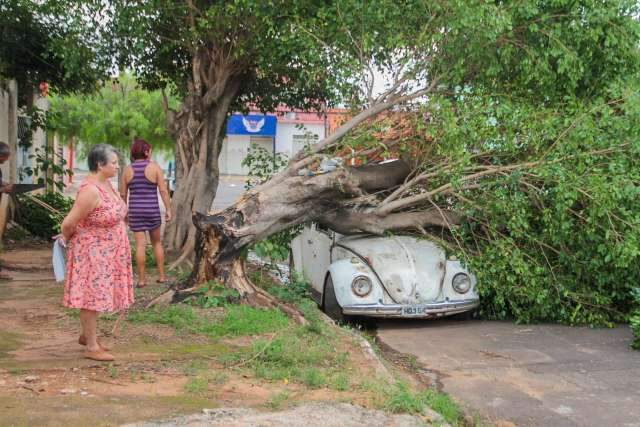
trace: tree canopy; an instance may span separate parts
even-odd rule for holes
[[[93,24],[98,22],[102,11],[101,2],[87,1],[48,0],[44,2],[29,0],[7,0],[0,3],[0,77],[17,79],[22,104],[28,104],[33,90],[43,81],[59,92],[92,91],[112,62],[105,53],[108,49],[108,44],[100,38],[101,33]]]
[[[163,100],[160,91],[148,91],[139,87],[131,75],[124,74],[105,83],[98,92],[84,95],[52,95],[48,118],[48,127],[64,137],[77,137],[81,147],[87,148],[92,145],[103,142],[108,143],[127,153],[134,136],[140,137],[148,141],[156,151],[173,152],[174,142],[167,133],[165,126],[165,113],[162,107]],[[172,105],[178,104],[176,100],[169,99]]]
[[[638,278],[638,212],[636,204],[638,180],[637,107],[639,26],[636,2],[567,1],[506,3],[502,2],[409,2],[398,6],[382,1],[370,7],[354,2],[351,14],[344,2],[327,6],[339,22],[338,37],[323,40],[331,58],[351,63],[364,73],[377,64],[395,64],[394,83],[379,97],[360,84],[362,109],[332,136],[296,156],[288,167],[222,212],[195,216],[200,233],[197,262],[190,283],[213,279],[229,283],[254,303],[265,302],[261,291],[254,290],[244,274],[240,256],[244,247],[306,221],[318,221],[343,233],[412,231],[440,241],[469,264],[479,277],[485,315],[496,318],[514,317],[520,321],[555,320],[570,323],[604,324],[623,319],[629,314],[631,288]],[[389,43],[406,40],[376,60],[376,35],[354,31],[364,17],[383,26],[395,20],[396,37],[388,33]],[[318,167],[323,156],[343,156],[344,166],[332,172],[320,173]],[[399,156],[398,162],[354,168],[346,166],[353,155],[362,161]],[[318,38],[327,37],[319,21],[308,23],[307,32]],[[396,104],[396,111],[376,121],[373,117]]]

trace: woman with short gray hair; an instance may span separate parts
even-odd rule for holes
[[[88,156],[90,174],[80,185],[74,205],[62,223],[61,234],[55,237],[64,246],[68,246],[63,303],[66,307],[80,309],[80,319],[82,330],[78,340],[79,344],[86,346],[85,358],[101,361],[111,361],[115,358],[108,352],[109,348],[99,342],[97,335],[97,318],[99,312],[112,312],[124,310],[133,303],[133,280],[130,248],[124,220],[127,213],[127,206],[112,186],[109,180],[117,175],[119,168],[117,151],[109,144],[98,144],[91,149]]]

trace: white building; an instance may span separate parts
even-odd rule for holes
[[[327,125],[326,114],[322,113],[303,112],[287,110],[282,110],[275,113],[266,115],[256,112],[252,112],[248,115],[233,114],[228,120],[227,131],[219,159],[220,174],[244,175],[248,174],[248,169],[242,166],[242,161],[247,155],[252,144],[256,144],[270,152],[282,153],[289,157],[295,154],[307,144],[312,144],[324,138],[327,133]]]

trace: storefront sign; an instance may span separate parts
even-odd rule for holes
[[[234,114],[227,120],[227,135],[250,135],[275,136],[277,120],[275,116],[257,115],[244,115]]]

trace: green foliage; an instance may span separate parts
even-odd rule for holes
[[[633,79],[629,84],[611,86],[606,97],[587,100],[568,99],[551,107],[531,104],[520,99],[490,94],[480,90],[460,89],[454,97],[433,98],[423,113],[430,119],[429,128],[415,124],[437,143],[427,158],[417,160],[422,169],[438,171],[429,184],[435,186],[451,184],[450,198],[436,196],[433,201],[459,210],[467,217],[452,243],[477,275],[484,316],[497,319],[515,318],[519,322],[556,321],[572,324],[606,325],[625,320],[630,310],[630,289],[640,278],[639,250],[640,232],[637,205],[640,159],[640,99]],[[490,171],[505,168],[499,174]]]
[[[632,348],[640,350],[640,288],[636,287],[632,289],[632,298],[635,306],[635,310],[631,313],[629,322],[630,324],[631,330],[635,338],[632,344]]]
[[[22,168],[17,172],[21,180],[25,176],[34,177],[36,181],[40,183],[44,182],[48,192],[63,191],[65,187],[64,180],[64,176],[73,176],[73,170],[66,168],[66,159],[58,153],[54,152],[52,147],[49,146],[45,147],[37,147],[34,154],[28,156],[36,163],[33,168],[29,166]],[[58,176],[58,179],[53,178]]]
[[[25,196],[18,195],[19,206],[18,210],[17,221],[21,226],[35,236],[49,239],[60,232],[60,226],[62,221],[73,205],[73,199],[54,192],[45,193],[33,196],[59,211],[59,215],[49,211]]]
[[[133,136],[137,136],[148,141],[156,151],[166,152],[173,149],[174,143],[165,128],[165,113],[162,107],[162,95],[160,91],[149,91],[142,89],[131,75],[124,74],[104,84],[96,94],[83,95],[51,96],[48,115],[48,128],[67,138],[76,137],[85,151],[95,144],[106,142],[118,148],[124,153],[128,153]],[[178,102],[173,98],[169,98],[170,107]]]
[[[266,287],[269,293],[285,303],[298,304],[305,300],[310,298],[310,285],[305,280],[300,273],[294,272],[291,276],[291,280],[286,285],[274,284],[271,286]]]
[[[153,252],[153,248],[149,246],[145,246],[145,267],[150,268],[155,266],[155,257]],[[131,250],[131,254],[134,265],[137,265],[136,253],[137,249],[134,243],[130,244]]]
[[[104,10],[100,2],[60,0],[37,1],[29,0],[5,0],[0,5],[0,77],[14,78],[18,81],[20,101],[20,105],[31,105],[30,96],[41,82],[46,82],[59,92],[89,91],[94,89],[97,80],[104,75],[105,71],[111,64],[108,55],[104,55],[109,45],[108,41],[100,39],[100,33],[94,25],[104,19]],[[94,17],[96,21],[88,20],[88,16]]]
[[[227,288],[214,282],[208,282],[198,288],[186,302],[202,308],[211,308],[239,302],[239,293],[234,289]]]
[[[245,189],[250,189],[260,184],[265,182],[275,174],[281,171],[288,164],[288,157],[282,153],[273,153],[255,144],[251,144],[248,154],[243,159],[241,164],[249,169],[247,180],[245,184]]]

